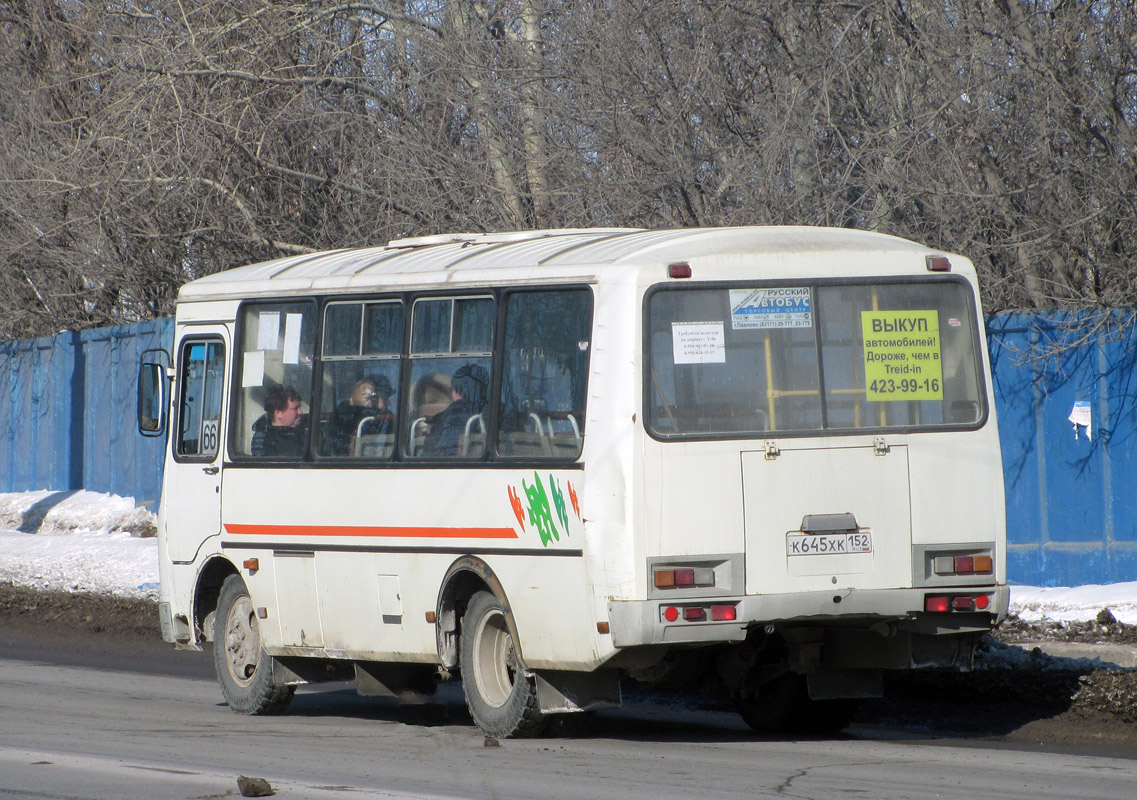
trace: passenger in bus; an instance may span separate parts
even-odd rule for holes
[[[389,401],[395,390],[385,375],[360,379],[353,385],[349,398],[339,404],[330,419],[324,447],[326,455],[351,455],[354,438],[360,429],[360,423],[369,420],[363,427],[363,434],[374,435],[391,433],[392,429]]]
[[[451,405],[429,419],[430,429],[426,437],[421,454],[427,456],[460,456],[460,445],[470,417],[484,413],[489,387],[489,374],[485,368],[477,364],[467,364],[457,370],[451,379]]]
[[[267,391],[264,402],[265,414],[254,423],[251,455],[267,457],[294,457],[303,455],[307,443],[308,421],[301,409],[301,399],[295,388],[284,386],[274,386]]]

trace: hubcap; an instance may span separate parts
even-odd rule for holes
[[[499,610],[486,615],[481,621],[475,634],[475,680],[483,698],[490,706],[497,707],[504,705],[512,694],[517,671],[516,655],[513,642],[503,615]]]
[[[259,629],[255,612],[250,599],[247,595],[242,595],[231,607],[226,621],[225,638],[226,662],[231,676],[238,685],[245,686],[251,683],[259,662],[260,650]]]

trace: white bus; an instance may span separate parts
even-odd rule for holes
[[[534,735],[555,716],[617,705],[626,681],[707,682],[730,694],[747,723],[758,729],[830,731],[847,725],[854,699],[880,695],[885,671],[929,667],[970,668],[976,642],[1006,615],[1004,494],[993,396],[974,266],[965,258],[885,235],[805,226],[665,230],[596,229],[447,235],[395,241],[384,247],[297,256],[230,270],[185,284],[178,297],[172,360],[143,364],[139,404],[141,431],[169,437],[159,518],[162,633],[180,649],[211,643],[222,693],[234,712],[279,713],[302,682],[352,677],[363,695],[430,691],[436,681],[460,677],[473,721],[490,737]]]

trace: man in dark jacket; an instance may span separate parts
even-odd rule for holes
[[[293,387],[273,386],[266,394],[264,404],[266,413],[253,424],[252,455],[267,457],[301,457],[306,449],[308,429],[307,418],[301,411],[301,398]]]
[[[451,392],[452,404],[429,420],[431,425],[421,454],[428,456],[449,456],[466,455],[460,452],[460,444],[470,418],[483,413],[486,406],[489,384],[489,374],[485,368],[476,364],[467,364],[456,371],[451,380]]]

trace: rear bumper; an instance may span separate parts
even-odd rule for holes
[[[675,600],[609,601],[609,618],[613,644],[617,647],[662,644],[737,642],[745,639],[750,629],[763,624],[818,625],[828,627],[867,627],[879,622],[897,622],[921,634],[975,633],[988,630],[1006,617],[1010,593],[1006,586],[969,587],[927,589],[842,590],[792,594],[756,595],[738,597],[684,598]],[[930,614],[923,612],[925,594],[990,594],[992,601],[986,612]],[[667,622],[662,613],[666,607],[735,605],[736,619],[731,621]]]

